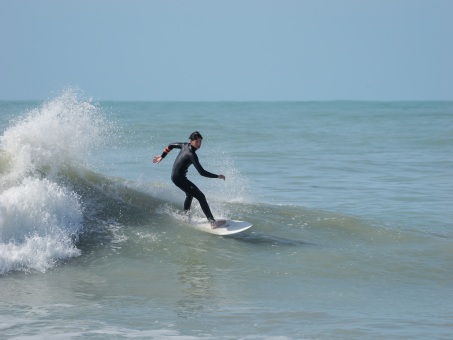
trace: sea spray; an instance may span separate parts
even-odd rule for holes
[[[59,170],[62,166],[71,165],[86,165],[88,157],[93,150],[104,143],[109,125],[97,107],[92,103],[80,100],[75,92],[67,89],[62,95],[38,108],[32,110],[17,120],[14,125],[8,128],[0,138],[0,147],[13,156],[14,168],[9,175],[19,179],[43,169]]]
[[[21,185],[10,188],[0,194],[0,274],[13,270],[22,270],[26,271],[33,270],[44,271],[53,265],[56,260],[79,255],[80,251],[76,249],[73,243],[77,236],[82,224],[82,211],[76,194],[47,180],[27,178]]]
[[[2,166],[0,174],[0,275],[13,270],[42,272],[54,266],[58,261],[80,255],[80,251],[75,247],[78,236],[83,227],[84,210],[80,197],[73,189],[70,180],[65,177],[65,173],[87,166],[90,153],[105,142],[110,126],[98,108],[90,102],[79,99],[77,93],[68,89],[60,96],[30,111],[13,122],[4,132],[0,139],[0,153],[2,157]]]

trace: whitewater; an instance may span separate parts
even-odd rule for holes
[[[451,338],[453,301],[453,172],[453,102],[97,102],[74,90],[67,90],[47,101],[0,101],[0,337],[7,339],[106,339],[115,338],[176,339],[302,339]],[[157,165],[150,161],[171,142],[185,142],[195,129],[203,133],[203,146],[197,153],[205,170],[226,175],[226,182],[203,178],[192,168],[187,176],[203,190],[216,217],[248,220],[254,227],[233,237],[221,237],[199,232],[186,223],[182,209],[184,195],[169,179],[176,152]],[[203,219],[202,211],[194,201],[193,218]]]

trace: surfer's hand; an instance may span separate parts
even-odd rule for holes
[[[162,160],[162,156],[155,156],[153,159],[153,163],[158,163]]]
[[[225,180],[227,178],[223,175],[218,175],[218,178],[221,179]]]

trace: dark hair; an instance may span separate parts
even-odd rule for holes
[[[203,139],[203,138],[199,132],[198,131],[194,131],[190,136],[189,138],[191,141],[195,140],[199,139],[197,138]]]

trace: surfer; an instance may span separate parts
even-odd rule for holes
[[[225,175],[217,175],[204,170],[199,161],[196,152],[201,146],[202,142],[202,136],[197,130],[189,136],[190,143],[173,143],[168,145],[160,156],[155,156],[153,159],[153,163],[159,163],[172,149],[176,148],[181,150],[175,160],[173,166],[171,178],[174,184],[183,191],[185,192],[186,196],[184,204],[184,210],[187,215],[189,215],[190,208],[194,197],[198,200],[203,211],[213,228],[219,227],[226,222],[222,220],[216,221],[213,216],[210,209],[205,196],[197,186],[190,181],[186,177],[189,166],[193,164],[201,176],[212,178],[217,178],[225,180]]]

